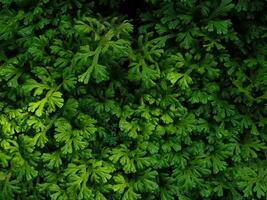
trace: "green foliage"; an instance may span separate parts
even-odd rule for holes
[[[267,198],[267,103],[267,50],[266,45],[267,3],[263,0],[202,0],[148,0],[144,1],[110,0],[93,1],[77,0],[70,1],[40,0],[0,0],[0,200],[22,199],[35,200],[49,199],[56,200],[136,200],[140,199],[151,200],[198,200],[203,199],[262,200]]]

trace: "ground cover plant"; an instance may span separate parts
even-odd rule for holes
[[[0,200],[40,200],[44,199],[61,200],[244,200],[267,200],[267,108],[267,1],[263,0],[115,0],[0,0]]]

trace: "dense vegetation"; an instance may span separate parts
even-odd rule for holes
[[[228,199],[237,200],[267,199],[267,4],[265,0],[101,0],[0,0],[0,200],[40,200],[44,199],[61,200],[222,200]]]

